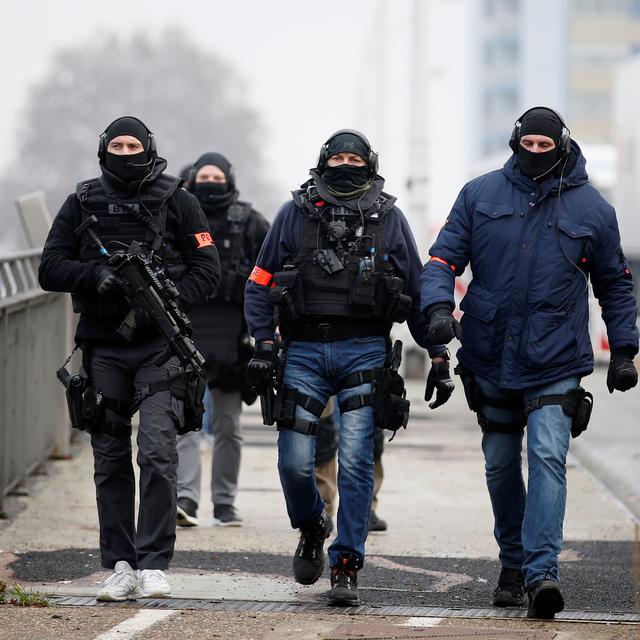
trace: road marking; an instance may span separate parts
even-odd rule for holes
[[[177,613],[175,610],[150,610],[144,609],[137,612],[135,616],[126,620],[104,633],[96,637],[95,640],[128,640],[134,637],[147,628]]]
[[[412,617],[398,626],[430,627],[434,627],[441,623],[443,619],[441,618]]]
[[[430,590],[436,592],[445,592],[453,587],[473,581],[472,577],[466,574],[451,572],[434,571],[395,562],[387,558],[380,556],[369,556],[368,562],[382,568],[426,575],[434,577],[436,581]]]

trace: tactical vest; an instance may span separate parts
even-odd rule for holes
[[[244,302],[244,289],[255,259],[255,249],[250,244],[255,241],[250,235],[250,226],[252,209],[250,203],[240,202],[235,202],[229,208],[224,219],[215,219],[211,216],[207,216],[217,248],[221,267],[221,281],[216,294],[216,298],[242,306]]]
[[[395,272],[383,248],[383,241],[386,215],[393,206],[394,200],[382,193],[373,205],[364,212],[319,201],[308,191],[294,193],[294,201],[302,209],[304,217],[300,250],[274,277],[274,284],[269,295],[271,301],[278,305],[278,320],[285,334],[294,324],[312,323],[319,318],[336,318],[371,326],[371,334],[388,332],[392,322],[403,322],[409,314],[412,299],[404,293],[405,283]]]
[[[242,337],[246,332],[243,313],[245,285],[252,268],[256,253],[255,240],[252,233],[251,216],[252,209],[250,203],[234,202],[223,217],[207,216],[219,256],[221,267],[221,280],[214,297],[208,299],[206,306],[190,310],[189,314],[192,324],[196,344],[211,365],[213,360],[231,364],[237,362],[240,357],[238,349]]]
[[[92,228],[102,243],[110,253],[120,250],[126,250],[133,240],[142,242],[160,258],[171,276],[176,277],[180,275],[179,265],[181,255],[172,248],[173,235],[166,230],[167,216],[167,208],[166,203],[180,185],[180,179],[165,175],[161,175],[145,186],[143,193],[137,196],[127,196],[107,191],[99,178],[81,182],[76,186],[76,194],[82,210],[82,223],[91,215],[97,217],[97,224]],[[74,310],[79,313],[88,312],[97,315],[115,315],[127,310],[124,300],[106,296],[96,296],[99,307],[94,307],[95,299],[89,304],[84,296],[72,295]],[[82,237],[78,259],[84,262],[100,259],[99,250],[86,237]],[[175,273],[170,273],[173,266]]]

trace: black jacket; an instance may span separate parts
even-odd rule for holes
[[[199,243],[195,234],[209,231],[205,217],[196,198],[180,187],[167,200],[167,223],[165,228],[175,236],[175,247],[180,253],[187,270],[185,274],[176,284],[180,294],[179,303],[184,310],[203,305],[206,297],[214,292],[220,279],[220,267],[216,246],[206,246],[199,248]],[[38,276],[41,287],[46,290],[73,293],[91,300],[96,294],[94,269],[97,265],[97,261],[83,262],[78,259],[81,242],[73,231],[82,221],[82,211],[76,193],[69,195],[55,218],[44,248]],[[76,342],[120,343],[124,341],[116,332],[122,318],[114,317],[102,317],[85,311],[80,317],[76,331]],[[157,176],[161,173],[167,163],[163,161],[158,163]]]

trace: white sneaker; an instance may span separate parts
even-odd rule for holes
[[[169,596],[171,592],[171,588],[163,570],[156,569],[140,570],[140,576],[139,581],[144,597],[157,598],[161,598]]]
[[[134,600],[143,596],[136,571],[133,570],[127,561],[118,561],[115,566],[113,574],[106,579],[103,587],[97,594],[96,599],[100,601],[115,601]]]

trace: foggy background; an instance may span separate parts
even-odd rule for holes
[[[15,205],[16,197],[42,188],[53,214],[78,181],[97,175],[97,137],[114,118],[127,114],[139,116],[155,133],[159,151],[174,174],[207,150],[224,152],[235,166],[240,192],[270,219],[315,163],[319,147],[334,130],[346,127],[363,129],[380,155],[380,171],[411,223],[423,256],[463,184],[477,174],[500,167],[511,153],[506,145],[514,120],[527,108],[541,103],[559,109],[587,157],[590,179],[617,206],[625,251],[633,261],[640,260],[640,226],[636,211],[640,187],[637,146],[640,135],[636,104],[640,94],[640,0],[329,0],[313,3],[291,0],[163,3],[143,0],[102,3],[4,0],[0,32],[0,60],[3,90],[0,110],[0,254],[27,246]]]

